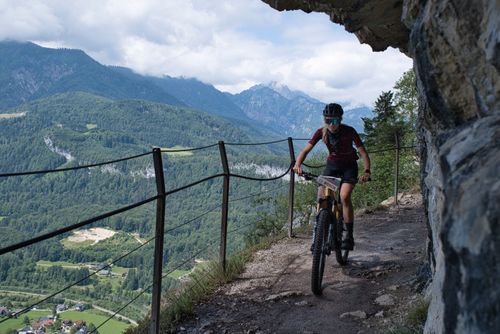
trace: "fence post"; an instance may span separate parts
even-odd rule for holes
[[[394,187],[394,191],[395,205],[398,205],[398,197],[399,173],[399,169],[400,149],[400,142],[399,133],[395,131],[396,154],[396,159],[395,174]]]
[[[288,143],[290,155],[290,160],[292,169],[290,171],[290,179],[289,194],[288,207],[289,211],[288,214],[289,230],[288,234],[289,238],[293,237],[293,225],[294,197],[294,190],[295,172],[293,171],[293,167],[295,163],[295,156],[294,152],[293,139],[290,137],[288,137]]]
[[[230,174],[229,172],[229,168],[225,146],[223,140],[218,142],[222,165],[224,173],[223,190],[222,204],[221,221],[221,229],[220,252],[220,262],[225,273],[226,267],[226,257],[227,235],[228,207],[229,187],[229,178]]]
[[[157,200],[156,216],[155,237],[154,264],[152,300],[151,315],[150,334],[158,334],[160,329],[160,312],[161,290],[162,275],[163,255],[164,229],[165,219],[165,185],[163,167],[161,152],[161,148],[154,148],[153,153],[154,165],[158,199]]]

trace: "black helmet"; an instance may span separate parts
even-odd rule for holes
[[[331,117],[338,117],[342,118],[343,114],[343,107],[336,103],[331,103],[326,105],[323,111],[323,116],[326,117],[330,118]]]

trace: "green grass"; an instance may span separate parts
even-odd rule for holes
[[[166,276],[176,279],[178,279],[182,276],[191,272],[190,270],[180,270],[178,269]]]
[[[0,216],[0,222],[7,217],[5,216]]]
[[[90,246],[95,243],[94,242],[93,240],[88,240],[80,242],[75,242],[67,240],[69,239],[65,239],[61,241],[61,242],[65,248],[70,249],[82,248],[85,247]]]
[[[113,273],[121,274],[126,273],[132,268],[127,268],[114,265],[111,268]]]
[[[87,324],[92,323],[97,327],[102,323],[108,319],[109,315],[102,315],[93,310],[83,311],[85,312],[73,311],[69,311],[63,312],[59,314],[61,320],[70,320],[74,321],[79,320],[84,320]],[[98,330],[100,334],[112,334],[123,333],[130,325],[124,322],[113,319],[111,319],[102,326]]]
[[[24,327],[23,319],[27,316],[30,318],[30,324],[38,320],[38,318],[53,314],[50,310],[37,310],[35,311],[30,311],[25,314],[19,316],[17,319],[15,318],[10,319],[0,324],[0,334],[10,334],[11,332],[10,330],[20,329],[20,328]]]
[[[76,264],[68,262],[62,261],[49,261],[41,260],[37,262],[36,265],[40,267],[45,267],[60,266],[64,268],[69,268],[78,269],[83,267],[86,265],[80,264]]]
[[[109,282],[114,290],[119,290],[124,280],[124,278],[115,276],[98,276],[99,282],[101,284],[103,284]]]
[[[163,153],[172,156],[188,156],[193,155],[193,153],[192,151],[188,151],[186,152],[167,152]],[[181,150],[190,149],[190,147],[185,147],[177,145],[176,146],[170,147],[165,147],[161,149],[163,150]]]
[[[429,301],[425,300],[421,300],[409,308],[403,321],[403,323],[394,328],[390,332],[390,334],[419,334],[423,333],[423,330],[426,319],[429,306]]]

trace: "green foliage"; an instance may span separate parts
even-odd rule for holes
[[[409,308],[410,309],[405,310],[405,315],[402,323],[391,329],[389,333],[392,334],[422,334],[427,316],[429,305],[429,301],[425,300],[421,300]]]
[[[366,184],[358,186],[363,188],[362,192],[354,191],[353,201],[356,208],[377,206],[380,202],[393,195],[396,169],[396,149],[398,141],[401,148],[399,159],[399,191],[411,191],[418,187],[419,181],[419,160],[416,148],[411,147],[416,144],[415,127],[417,100],[415,77],[413,69],[403,74],[402,78],[396,83],[394,93],[390,91],[382,93],[377,100],[374,109],[375,117],[371,119],[364,119],[366,136],[365,145],[368,152],[373,152],[370,156],[371,161],[372,181]]]
[[[257,141],[223,120],[201,112],[143,101],[114,101],[84,93],[67,93],[29,103],[17,109],[26,111],[25,117],[0,119],[0,172],[52,169],[111,160],[150,151],[152,147],[196,147],[216,143],[221,139],[230,142]],[[94,244],[67,242],[68,233],[3,256],[0,265],[0,286],[6,289],[52,293],[96,271],[82,265],[90,263],[109,263],[138,248],[129,255],[117,262],[129,275],[123,278],[95,275],[63,293],[61,297],[81,300],[114,310],[118,309],[152,284],[155,204],[151,203],[85,227],[105,227],[119,232],[113,237]],[[148,156],[101,167],[60,173],[6,178],[0,178],[0,247],[4,247],[139,201],[156,195],[156,187],[152,172],[152,156]],[[171,195],[167,198],[164,257],[164,273],[175,269],[190,271],[195,264],[187,259],[207,247],[200,257],[204,259],[218,252],[220,233],[220,206],[222,195],[222,178],[217,178]],[[272,203],[261,201],[253,207],[249,204],[252,200],[234,200],[276,188],[276,196],[286,190],[282,180],[265,183],[232,178],[230,185],[230,205],[228,251],[230,255],[244,246],[244,236],[257,220],[257,212],[268,212]],[[222,172],[218,146],[188,155],[164,154],[163,159],[167,191]],[[287,170],[288,155],[280,155],[287,147],[287,142],[263,147],[227,146],[228,155],[233,173],[256,177],[255,169],[237,169],[237,164],[267,164]],[[146,291],[121,313],[136,319],[144,316],[149,308],[150,291]],[[178,279],[164,277],[163,290],[179,287]],[[30,299],[17,304],[23,308],[36,300]],[[149,243],[141,246],[132,234]],[[70,154],[74,159],[69,161],[62,153]],[[42,260],[51,265],[36,265]]]

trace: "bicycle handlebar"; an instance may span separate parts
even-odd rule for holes
[[[316,175],[312,173],[306,172],[302,172],[302,174],[298,176],[300,176],[304,177],[305,180],[310,180],[314,179],[319,183],[321,184],[318,179],[322,177],[322,175]],[[371,177],[369,177],[366,182],[371,181]],[[331,177],[326,177],[329,178]],[[336,177],[335,179],[337,179]]]

